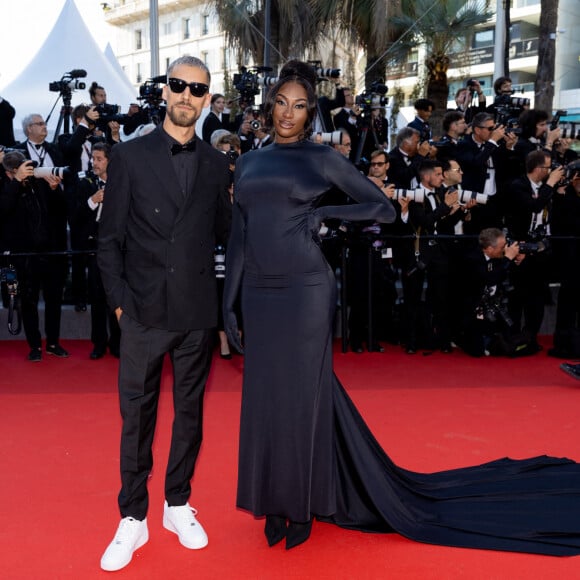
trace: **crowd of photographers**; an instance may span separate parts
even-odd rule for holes
[[[394,224],[360,223],[324,223],[320,231],[320,244],[341,284],[350,315],[344,331],[353,352],[383,351],[385,342],[402,345],[408,355],[426,349],[449,353],[457,346],[476,357],[490,354],[529,355],[542,349],[537,340],[546,306],[550,301],[549,282],[559,282],[556,328],[551,354],[563,357],[580,357],[580,271],[580,162],[557,120],[545,111],[530,109],[526,100],[514,98],[510,79],[503,77],[494,82],[495,100],[488,106],[479,81],[471,80],[455,94],[456,109],[445,111],[442,135],[435,136],[429,123],[435,104],[426,98],[415,102],[416,118],[398,132],[391,150],[385,108],[387,86],[376,83],[357,97],[349,87],[342,87],[338,71],[329,69],[322,75],[335,84],[332,97],[320,97],[313,139],[335,148],[385,191],[398,213]],[[109,316],[94,254],[111,148],[127,136],[151,129],[164,117],[156,78],[140,90],[147,106],[132,106],[126,116],[107,104],[105,89],[94,82],[89,89],[92,103],[71,109],[72,130],[49,144],[45,120],[38,114],[23,118],[24,143],[15,143],[12,128],[13,108],[0,98],[0,249],[16,254],[2,263],[4,278],[13,266],[18,283],[21,314],[31,362],[43,359],[37,307],[41,291],[45,302],[46,353],[61,357],[69,356],[59,342],[62,299],[70,264],[72,301],[79,312],[91,307],[92,360],[102,358],[108,350],[118,357],[119,329],[114,316]],[[229,156],[232,175],[237,157],[270,145],[273,139],[253,98],[270,80],[246,69],[233,79],[240,98],[228,103],[223,95],[215,94],[202,128],[203,138]],[[341,191],[330,191],[320,204],[350,203]],[[223,247],[216,251],[216,275],[223,277]],[[220,355],[230,358],[226,335],[220,332]],[[234,104],[239,112],[234,118],[227,109]]]

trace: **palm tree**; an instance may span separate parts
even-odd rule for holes
[[[410,49],[423,45],[426,50],[425,64],[427,69],[427,97],[435,102],[435,126],[447,108],[448,92],[447,74],[450,62],[449,55],[452,48],[456,48],[458,43],[462,43],[466,46],[477,25],[486,22],[492,15],[488,8],[488,0],[401,0],[400,14],[391,18],[391,23],[400,39],[397,43],[398,50],[393,51],[393,54],[405,55]]]
[[[385,64],[375,66],[387,45],[389,31],[387,17],[387,9],[390,0],[271,0],[271,43],[273,47],[273,64],[281,63],[285,58],[301,58],[309,51],[315,52],[319,43],[324,37],[328,37],[327,30],[339,29],[349,36],[354,46],[361,45],[367,53],[367,85],[373,80],[384,78]],[[264,29],[265,0],[209,0],[216,10],[222,29],[226,31],[227,42],[241,55],[250,54],[254,62],[259,64],[263,63]],[[335,63],[327,63],[330,67]]]
[[[316,18],[313,11],[313,2],[298,0],[271,0],[271,12],[270,25],[271,33],[270,42],[273,65],[279,64],[288,58],[300,58],[308,48],[314,47],[321,34],[321,24]],[[235,49],[241,60],[248,54],[256,64],[262,64],[264,59],[264,36],[265,0],[209,0],[209,4],[215,8],[221,27],[225,31],[227,43]]]

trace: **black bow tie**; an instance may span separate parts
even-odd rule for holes
[[[104,188],[105,184],[105,182],[104,181],[99,179],[97,183],[98,189],[100,189]]]
[[[38,150],[42,149],[44,146],[44,144],[34,144],[34,147]]]
[[[183,145],[178,143],[171,145],[171,154],[174,155],[184,152],[194,152],[196,147],[196,142],[193,140]]]

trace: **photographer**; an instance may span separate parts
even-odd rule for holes
[[[76,249],[94,252],[82,256],[88,268],[88,294],[91,307],[91,340],[94,348],[90,354],[90,359],[95,360],[102,358],[106,354],[107,345],[114,356],[119,357],[120,332],[116,316],[110,312],[107,306],[105,293],[98,268],[96,254],[98,234],[98,226],[104,200],[107,177],[107,170],[111,147],[106,143],[101,142],[94,144],[91,155],[92,159],[92,172],[80,180],[75,191],[74,204],[71,210],[71,229],[75,230],[77,243]]]
[[[481,82],[475,79],[468,80],[465,88],[458,89],[455,95],[456,111],[461,112],[464,114],[466,122],[470,124],[475,114],[486,111],[486,98],[481,87]],[[477,105],[475,105],[475,100],[477,94]]]
[[[103,138],[112,146],[120,141],[120,126],[118,122],[114,120],[110,120],[103,123],[109,115],[115,115],[118,111],[116,106],[107,104],[107,96],[104,88],[95,81],[89,86],[89,93],[92,105],[89,109],[91,113],[96,112],[96,114],[85,115],[85,121],[90,125],[98,125],[91,128],[94,137],[99,138]]]
[[[415,129],[420,132],[420,142],[432,140],[432,131],[428,122],[433,113],[434,107],[434,102],[429,99],[422,98],[415,101],[414,106],[416,113],[415,119],[406,125]]]
[[[514,270],[512,278],[514,289],[510,297],[509,308],[515,329],[519,329],[523,315],[524,322],[523,330],[529,339],[530,347],[538,351],[540,347],[537,342],[537,336],[544,316],[544,306],[548,292],[548,277],[550,265],[550,255],[547,238],[550,234],[550,215],[552,204],[552,198],[565,173],[562,167],[551,170],[551,157],[543,151],[533,151],[526,157],[526,175],[512,182],[510,189],[509,211],[506,217],[506,224],[510,233],[516,240],[530,242],[528,255],[518,268]]]
[[[244,153],[251,150],[260,149],[272,143],[271,134],[263,128],[265,124],[263,114],[254,107],[247,107],[244,112],[242,123],[238,131],[241,145],[241,152]]]
[[[13,258],[17,270],[21,300],[23,326],[30,350],[28,360],[34,362],[40,361],[42,357],[38,310],[39,294],[42,289],[45,305],[46,353],[59,357],[69,357],[68,353],[59,343],[62,295],[66,276],[66,257],[60,256],[44,255],[48,252],[66,251],[66,204],[59,178],[54,177],[37,179],[33,175],[33,163],[25,157],[24,152],[12,151],[5,154],[3,162],[7,178],[0,192],[0,215],[3,221],[1,231],[3,236],[2,247],[13,253],[28,253],[32,255]],[[35,129],[31,130],[31,125],[26,125],[26,135],[33,139],[33,131],[45,128],[44,122],[34,121],[39,116],[26,117]]]
[[[462,333],[459,339],[459,344],[467,354],[477,357],[489,354],[494,350],[494,337],[500,336],[503,342],[508,341],[511,334],[511,321],[505,304],[507,299],[505,288],[512,263],[515,259],[523,260],[523,256],[519,254],[519,247],[517,243],[508,246],[506,238],[502,231],[496,228],[486,228],[479,235],[479,247],[465,255],[461,265],[463,274],[456,296],[456,306],[460,315]]]
[[[445,135],[439,141],[435,143],[436,149],[436,158],[440,161],[456,158],[456,150],[458,142],[465,135],[467,128],[464,113],[457,111],[449,111],[444,115],[442,127]]]
[[[552,129],[549,128],[548,121],[549,116],[547,112],[539,109],[530,109],[525,111],[520,115],[518,123],[521,132],[518,141],[515,146],[514,150],[520,162],[521,173],[526,172],[525,165],[527,155],[533,151],[542,150],[551,156],[554,144],[560,137],[561,132],[559,127]]]
[[[470,226],[471,232],[476,233],[487,227],[501,227],[504,210],[502,196],[503,185],[508,179],[510,168],[514,163],[516,158],[513,150],[518,138],[514,133],[507,132],[504,126],[496,124],[493,116],[488,113],[478,113],[472,120],[472,134],[458,142],[455,153],[456,158],[464,173],[462,185],[465,189],[482,193],[487,195],[490,201],[485,205],[474,209]]]
[[[230,123],[229,117],[230,111],[226,107],[225,97],[218,93],[214,93],[211,98],[210,112],[206,117],[203,123],[202,132],[203,140],[211,144],[211,137],[214,131],[220,129],[224,129],[230,131],[233,127],[232,123]]]
[[[399,131],[396,137],[396,146],[389,153],[390,164],[389,177],[390,182],[394,184],[396,188],[411,189],[417,186],[418,182],[418,171],[421,164],[430,154],[431,147],[427,141],[420,142],[420,134],[417,130],[410,127],[405,127]]]
[[[563,196],[558,195],[553,198],[552,227],[552,236],[570,236],[574,239],[553,240],[553,254],[560,283],[557,301],[556,324],[554,335],[554,348],[547,354],[564,358],[580,358],[580,270],[578,266],[580,262],[580,162],[576,161],[568,166],[565,192]]]
[[[333,119],[334,125],[337,130],[342,129],[346,130],[350,139],[351,148],[349,155],[350,160],[355,162],[356,154],[358,147],[360,136],[359,120],[361,111],[359,106],[355,104],[355,96],[351,88],[344,87],[343,92],[345,102],[344,106],[336,113]]]
[[[0,98],[0,145],[7,147],[12,147],[15,143],[13,127],[13,120],[15,116],[15,110],[9,102],[1,97]]]

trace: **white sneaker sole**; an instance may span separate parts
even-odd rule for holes
[[[125,567],[131,562],[134,552],[140,548],[148,542],[149,538],[148,529],[146,528],[144,533],[138,541],[126,561],[124,560],[115,564],[110,563],[108,564],[104,559],[104,555],[100,563],[102,570],[112,572],[120,570]]]
[[[191,542],[186,542],[182,537],[167,515],[164,512],[163,521],[163,527],[169,531],[176,534],[178,536],[180,544],[189,549],[195,550],[204,548],[208,545],[208,541],[207,536],[204,531],[204,536]]]

